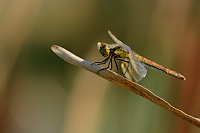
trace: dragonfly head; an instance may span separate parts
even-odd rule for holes
[[[107,57],[109,55],[110,51],[107,46],[106,43],[98,42],[97,44],[97,48],[101,54],[102,56]]]

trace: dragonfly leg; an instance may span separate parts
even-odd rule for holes
[[[112,58],[111,58],[109,63],[111,67],[110,66],[110,70],[112,70]]]
[[[125,75],[127,71],[130,64],[130,62],[129,62],[125,72],[124,72],[123,76],[125,77]]]
[[[98,69],[97,73],[100,71],[108,69],[110,66],[110,64],[112,68],[112,58],[111,58],[107,67],[99,70]]]
[[[117,72],[118,74],[118,66],[115,58],[114,61],[116,66]]]
[[[127,71],[130,64],[130,61],[129,60],[125,60],[120,58],[115,59],[121,61],[128,63],[128,65],[123,75],[125,78],[125,75]],[[128,57],[128,59],[129,59],[129,58]]]
[[[93,65],[94,64],[99,65],[107,63],[107,62],[110,58],[110,56],[107,57],[107,58],[100,62],[95,62],[91,64]]]
[[[115,60],[123,61],[129,63],[129,61],[122,59],[118,58]]]

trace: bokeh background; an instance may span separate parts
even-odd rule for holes
[[[96,47],[97,40],[109,43],[113,43],[107,32],[109,30],[122,41],[127,44],[137,53],[166,67],[178,71],[187,78],[186,82],[148,68],[148,75],[139,83],[167,101],[174,106],[195,117],[200,117],[200,4],[199,0],[100,0],[1,0],[0,3],[0,133],[134,133],[199,133],[200,129],[186,122],[162,108],[139,96],[113,84],[89,72],[65,62],[53,53],[49,47],[54,44],[64,47],[79,56],[91,62],[100,61],[104,59],[99,53]]]

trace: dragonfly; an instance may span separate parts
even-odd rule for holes
[[[156,69],[170,75],[182,80],[186,80],[186,78],[181,74],[177,72],[164,67],[163,66],[152,61],[142,56],[131,50],[131,48],[127,45],[122,42],[118,39],[109,31],[108,32],[108,33],[115,43],[111,44],[100,42],[97,43],[97,48],[102,56],[106,58],[103,61],[99,62],[94,62],[94,64],[100,65],[105,64],[108,62],[109,62],[107,67],[104,68],[99,70],[98,72],[103,70],[108,69],[112,70],[113,66],[113,59],[116,66],[117,71],[118,73],[118,66],[116,60],[121,61],[121,68],[123,73],[125,77],[135,82],[138,82],[146,76],[147,72],[145,66]]]

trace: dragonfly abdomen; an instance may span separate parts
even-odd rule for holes
[[[152,61],[137,54],[134,54],[137,59],[141,62],[145,64],[147,66],[161,71],[177,78],[182,80],[186,80],[186,78],[184,76],[177,72],[164,67],[163,66],[156,63]]]

